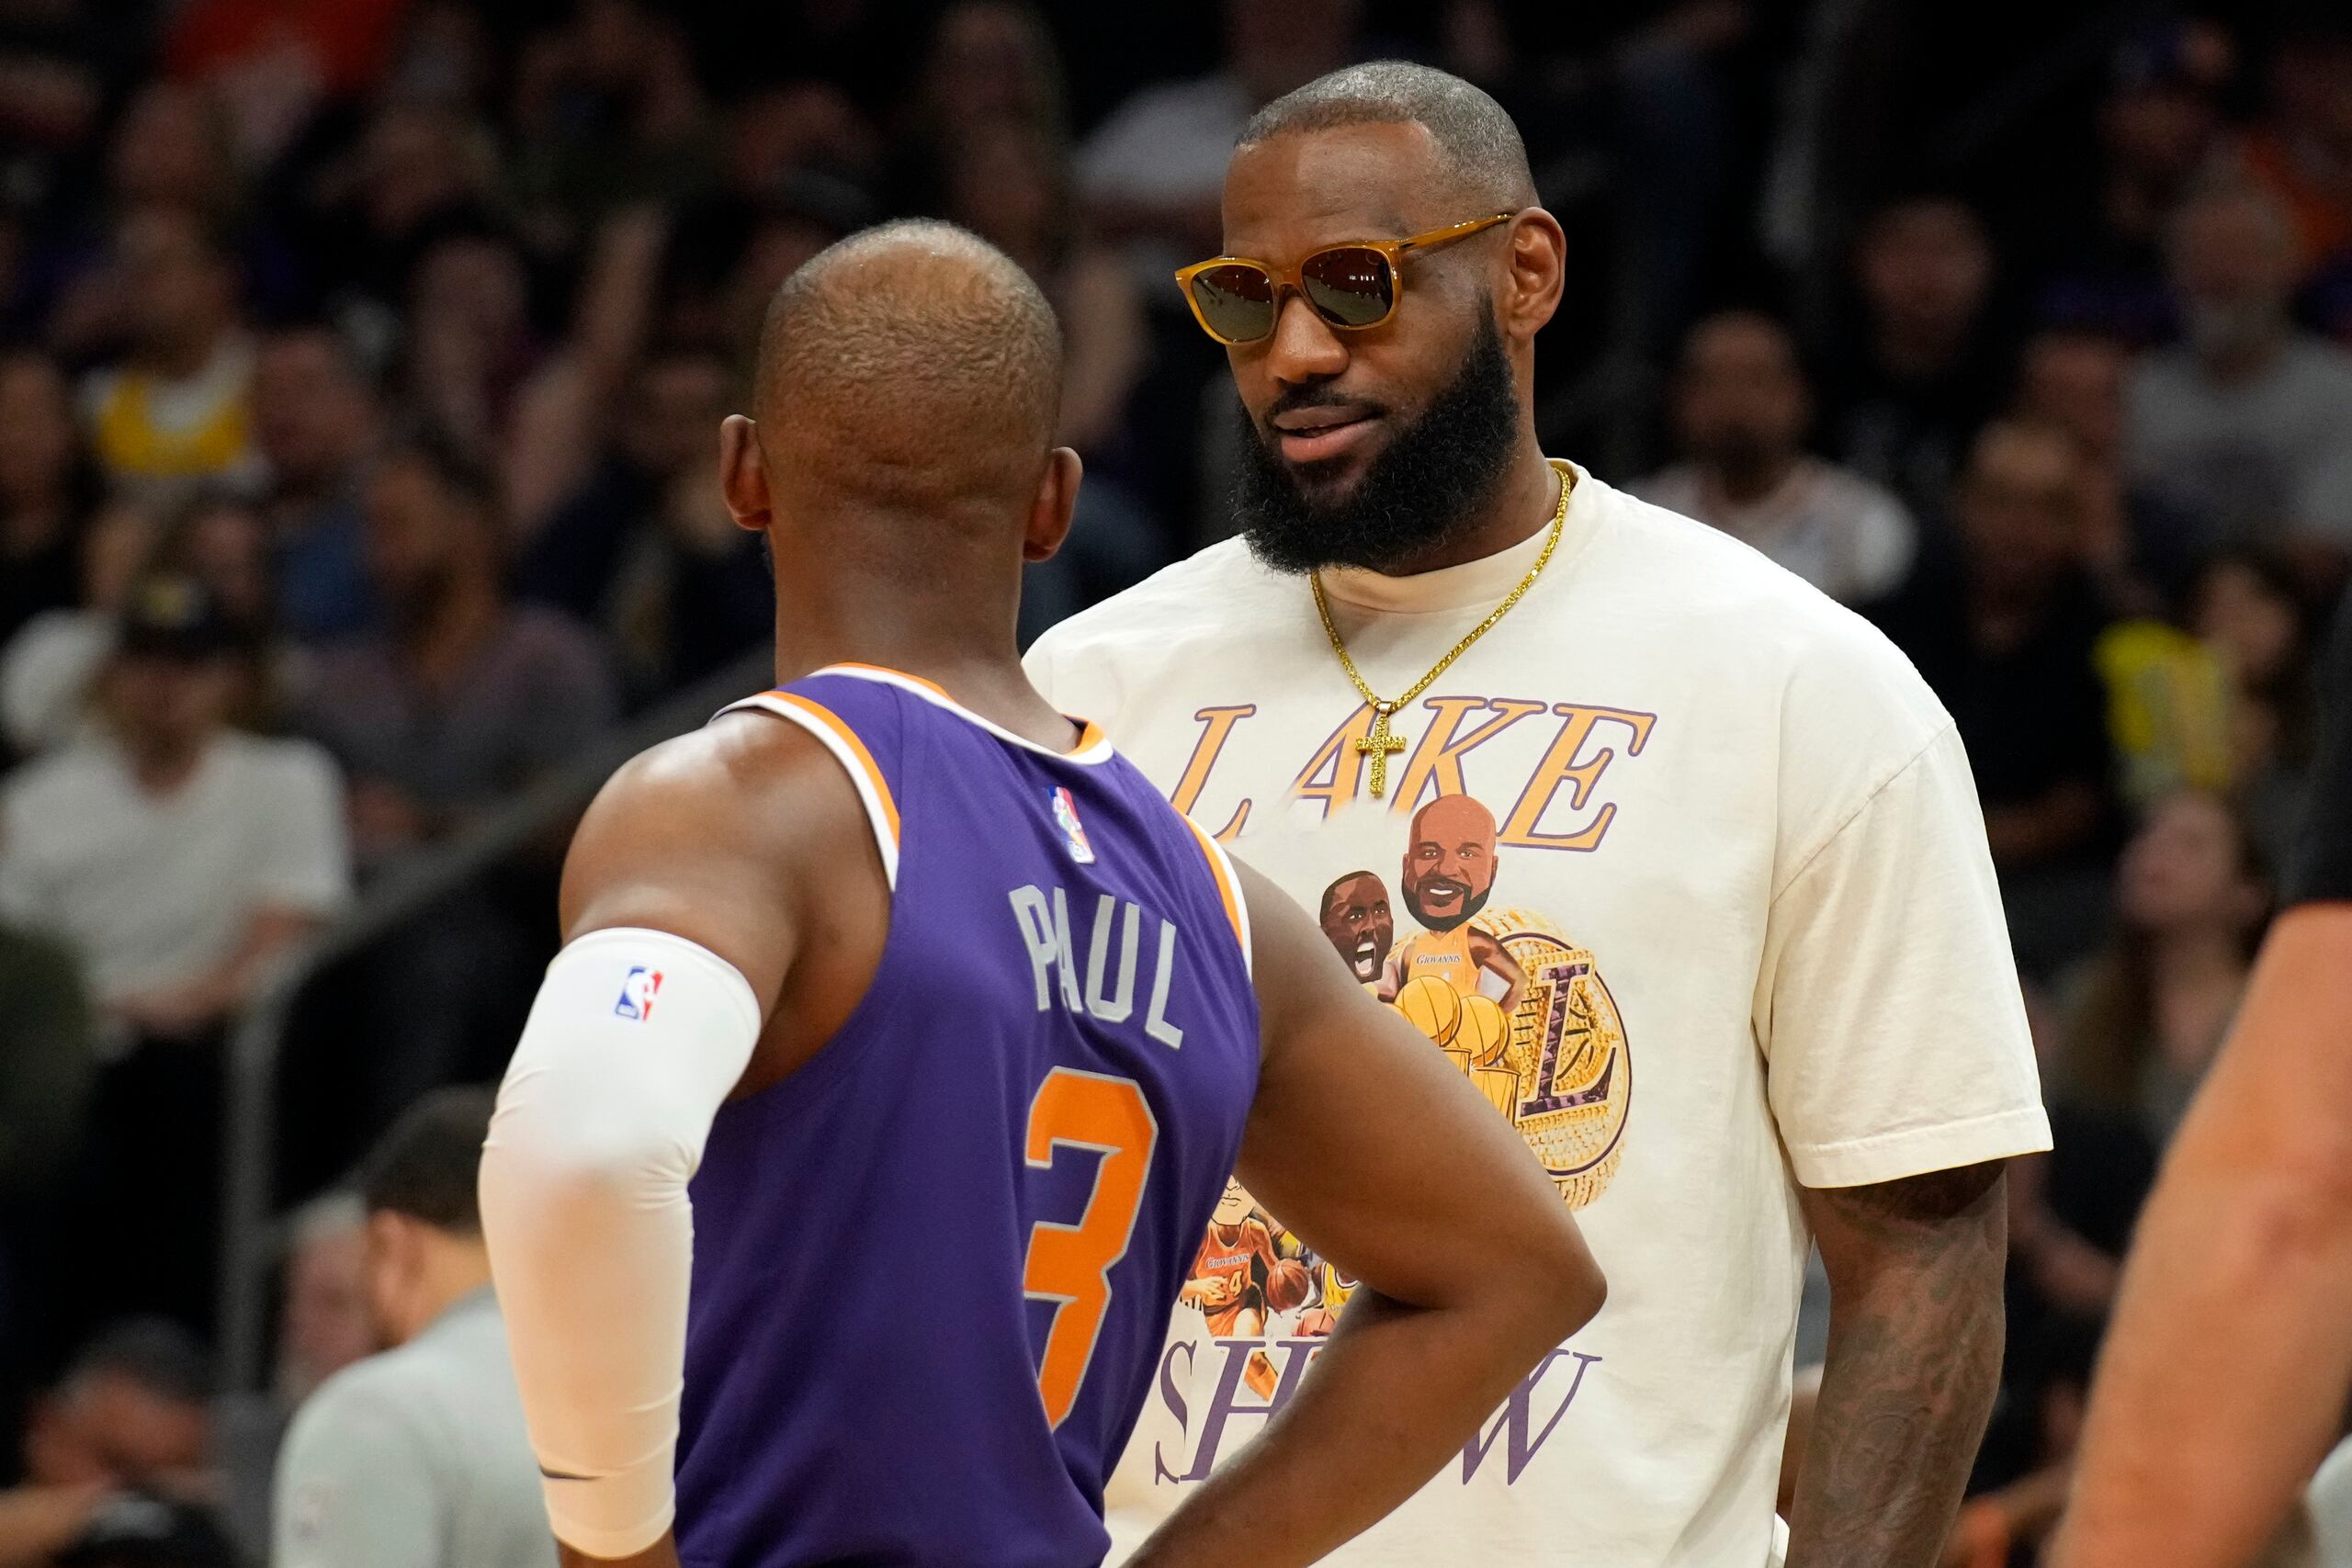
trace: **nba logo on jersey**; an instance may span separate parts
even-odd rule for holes
[[[1079,818],[1073,796],[1068,787],[1056,787],[1051,797],[1052,816],[1063,837],[1066,847],[1074,860],[1080,863],[1091,863],[1096,860],[1084,829]]]
[[[643,1020],[649,1018],[662,980],[662,973],[639,964],[629,970],[614,1010],[616,1016],[631,1020]]]

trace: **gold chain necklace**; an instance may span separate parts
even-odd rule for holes
[[[1561,477],[1560,496],[1545,543],[1526,574],[1495,609],[1398,697],[1385,700],[1376,695],[1358,671],[1333,620],[1319,573],[1310,573],[1310,586],[1322,625],[1342,668],[1375,716],[1370,733],[1353,743],[1356,753],[1371,758],[1371,794],[1375,800],[1385,795],[1388,756],[1404,751],[1407,742],[1390,729],[1390,718],[1423,693],[1450,665],[1503,619],[1537,581],[1562,536],[1575,479],[1574,469],[1564,464],[1554,464]]]

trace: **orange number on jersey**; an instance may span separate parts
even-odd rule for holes
[[[1108,1271],[1125,1255],[1139,1209],[1157,1138],[1157,1122],[1136,1081],[1057,1066],[1045,1079],[1033,1102],[1027,1131],[1025,1159],[1031,1168],[1051,1168],[1058,1145],[1098,1151],[1101,1156],[1088,1204],[1076,1226],[1040,1221],[1033,1227],[1023,1282],[1027,1296],[1057,1303],[1038,1371],[1039,1390],[1051,1425],[1057,1427],[1074,1405],[1111,1300]]]

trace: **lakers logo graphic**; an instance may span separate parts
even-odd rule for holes
[[[1544,1164],[1571,1208],[1581,1208],[1600,1196],[1618,1170],[1634,1085],[1631,1055],[1619,1013],[1589,952],[1575,946],[1557,928],[1529,911],[1512,909],[1487,914],[1480,921],[1510,951],[1528,977],[1527,988],[1510,1021],[1510,1039],[1500,1056],[1509,1085],[1488,1080],[1479,1085],[1507,1115]]]

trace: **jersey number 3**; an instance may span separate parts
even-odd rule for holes
[[[1058,1066],[1048,1074],[1033,1101],[1026,1135],[1025,1160],[1031,1168],[1049,1168],[1062,1146],[1099,1153],[1093,1189],[1077,1225],[1039,1221],[1032,1229],[1023,1286],[1028,1297],[1057,1303],[1038,1370],[1039,1391],[1051,1426],[1058,1427],[1074,1405],[1093,1353],[1110,1302],[1109,1270],[1126,1254],[1140,1206],[1159,1130],[1151,1111],[1136,1081]]]

